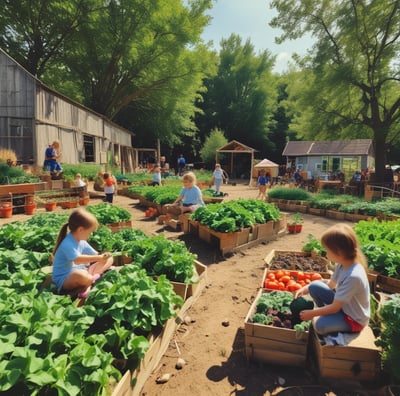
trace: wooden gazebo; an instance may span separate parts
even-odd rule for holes
[[[250,176],[249,185],[251,185],[252,179],[252,172],[254,161],[254,154],[256,150],[237,141],[233,140],[224,146],[216,150],[216,162],[219,163],[219,153],[230,153],[230,159],[227,170],[229,174],[233,173],[233,167],[235,155],[240,154],[247,153],[251,155]]]

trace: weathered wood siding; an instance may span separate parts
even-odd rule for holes
[[[40,81],[30,74],[3,51],[0,48],[0,147],[11,148],[17,153],[17,157],[23,161],[30,160],[39,165],[43,164],[45,148],[55,140],[59,140],[62,154],[61,163],[76,163],[89,161],[85,158],[84,140],[85,134],[93,143],[94,163],[104,163],[107,157],[105,153],[109,150],[113,151],[122,167],[121,171],[130,172],[134,169],[134,161],[133,150],[131,146],[131,133],[115,124],[106,118],[46,87]]]

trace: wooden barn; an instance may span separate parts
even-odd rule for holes
[[[19,163],[43,165],[45,149],[55,140],[60,141],[61,162],[70,164],[85,163],[105,164],[111,159],[115,166],[125,173],[133,172],[137,165],[137,151],[132,148],[132,132],[117,125],[110,120],[78,103],[71,100],[47,87],[27,71],[0,48],[0,147],[12,150],[16,153]]]

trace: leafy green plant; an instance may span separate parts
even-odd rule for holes
[[[383,347],[381,355],[382,357],[383,368],[390,376],[393,383],[400,383],[400,373],[397,367],[400,367],[400,294],[394,294],[389,297],[389,299],[383,302],[378,314],[380,318],[381,328],[381,333],[376,342],[377,346]]]
[[[275,187],[268,190],[268,196],[269,198],[278,199],[288,200],[305,201],[311,201],[312,197],[312,194],[305,190],[300,188]]]
[[[257,223],[263,223],[272,220],[278,220],[280,217],[280,211],[273,205],[265,202],[249,199],[241,199],[215,204],[211,204],[198,208],[191,216],[192,219],[198,221],[212,229],[219,232],[234,232],[246,227],[252,226]]]
[[[287,224],[294,225],[298,225],[303,223],[304,222],[304,218],[301,213],[297,212],[296,212],[288,218],[287,223]]]
[[[316,254],[324,256],[326,255],[326,251],[322,245],[319,239],[315,238],[312,234],[308,234],[307,238],[307,242],[302,246],[302,251],[307,252],[313,252]]]
[[[122,222],[131,220],[132,215],[129,211],[124,208],[115,205],[111,205],[106,203],[101,204],[88,206],[86,209],[94,215],[97,219],[100,224],[105,225],[114,223],[118,222]]]

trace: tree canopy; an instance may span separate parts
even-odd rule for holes
[[[297,1],[293,0],[272,0],[271,5],[277,9],[278,15],[270,22],[273,27],[281,28],[284,32],[278,41],[302,37],[308,31],[317,41],[304,59],[297,57],[297,64],[302,71],[291,75],[299,78],[291,89],[292,99],[297,99],[301,105],[302,111],[297,113],[298,126],[302,135],[307,136],[306,128],[315,137],[325,135],[334,136],[373,137],[375,152],[376,180],[383,180],[383,176],[388,142],[399,139],[400,95],[400,65],[398,60],[400,53],[400,0],[327,0],[322,2],[318,0]]]
[[[215,73],[213,55],[201,40],[201,33],[211,18],[204,13],[211,7],[211,0],[171,0],[167,2],[160,0],[43,0],[19,1],[1,0],[2,12],[0,19],[0,42],[10,54],[31,72],[51,87],[133,131],[138,139],[154,145],[156,138],[171,144],[178,141],[185,135],[193,135],[196,128],[192,120],[196,112],[195,101],[202,91],[202,79]]]
[[[199,105],[203,113],[197,117],[196,122],[202,136],[207,136],[211,130],[215,128],[223,130],[228,140],[237,140],[257,149],[265,155],[275,148],[269,137],[270,129],[273,124],[273,118],[277,103],[277,92],[276,83],[277,79],[272,73],[272,69],[275,59],[267,50],[257,55],[249,39],[243,44],[241,38],[233,33],[229,38],[221,40],[217,75],[205,80],[206,91],[203,96],[203,100]]]

